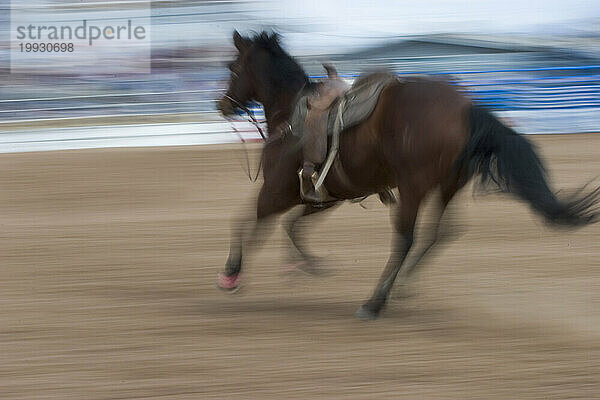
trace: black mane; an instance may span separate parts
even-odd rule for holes
[[[250,40],[256,46],[269,52],[273,67],[270,73],[270,78],[274,85],[281,88],[298,86],[297,87],[309,86],[310,82],[308,77],[302,67],[280,46],[279,35],[276,33],[269,34],[263,31],[254,35]]]
[[[273,33],[269,35],[266,31],[260,33],[256,33],[250,39],[254,44],[272,52],[274,54],[280,54],[288,56],[282,48],[281,48],[279,39],[281,39],[277,33]]]

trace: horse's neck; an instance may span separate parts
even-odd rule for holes
[[[287,90],[281,91],[271,99],[268,100],[263,103],[268,130],[271,132],[282,124],[289,120],[292,112],[293,103],[296,98],[298,93],[303,88],[291,88]]]

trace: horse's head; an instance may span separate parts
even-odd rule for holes
[[[260,95],[261,91],[262,75],[266,67],[268,62],[266,50],[257,45],[257,40],[244,37],[236,31],[233,34],[233,41],[238,53],[236,59],[228,65],[231,75],[228,89],[224,97],[219,101],[218,106],[223,115],[227,116],[233,114],[236,108],[244,108],[251,100],[261,101]],[[273,41],[273,45],[277,43],[277,36],[268,36],[265,32],[260,37],[263,42]]]
[[[251,38],[243,37],[236,30],[233,34],[233,41],[238,53],[236,59],[228,65],[231,72],[228,90],[223,98],[218,102],[218,107],[224,116],[232,115],[236,108],[244,108],[251,101],[258,101],[266,107],[281,101],[283,96],[287,92],[296,93],[308,79],[300,66],[280,47],[278,35],[274,33],[270,34],[263,32]]]

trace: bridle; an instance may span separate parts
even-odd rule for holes
[[[229,95],[225,94],[223,97],[227,99],[237,107],[246,113],[248,117],[248,122],[251,122],[257,130],[265,143],[269,143],[271,136],[268,140],[254,115],[244,104]],[[235,126],[232,118],[225,117],[229,122],[232,128],[232,129],[239,138],[244,147],[245,157],[247,166],[246,171],[248,177],[251,182],[256,182],[262,166],[263,160],[262,154],[261,156],[258,169],[253,179],[250,172],[250,163],[245,139],[243,137]],[[278,135],[277,139],[283,139],[287,133],[292,131],[292,127],[289,121],[276,129],[282,135]],[[303,91],[306,86],[306,82],[305,82],[298,93],[298,98],[300,97]],[[232,71],[232,77],[237,78],[238,74]]]
[[[245,112],[248,116],[249,117],[248,122],[250,122],[255,126],[262,138],[265,143],[267,140],[265,135],[254,115],[246,106],[232,97],[228,95],[224,95],[225,99],[226,98],[233,103],[239,108]],[[227,119],[231,122],[233,120],[229,119]]]

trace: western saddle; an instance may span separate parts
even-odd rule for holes
[[[348,108],[347,95],[351,88],[338,74],[334,66],[328,64],[324,64],[328,77],[319,84],[315,92],[306,98],[306,115],[304,119],[303,134],[305,143],[303,149],[304,160],[303,167],[299,172],[301,197],[309,203],[318,204],[328,201],[338,200],[330,195],[323,184],[325,178],[333,164],[338,177],[347,185],[352,185],[342,168],[337,156],[339,133],[344,127],[344,111]],[[377,98],[385,82],[376,82],[370,85],[375,87],[379,85],[381,89],[376,89],[371,93],[361,89],[370,98],[366,107],[371,109],[375,106]],[[395,203],[397,199],[392,190],[388,188],[379,194],[380,200],[387,205]],[[328,135],[332,135],[332,144],[327,155],[327,141]],[[321,165],[320,175],[316,170],[317,165]],[[354,100],[357,96],[352,95],[350,99]],[[360,122],[353,118],[352,123]],[[327,156],[327,163],[323,163]]]

